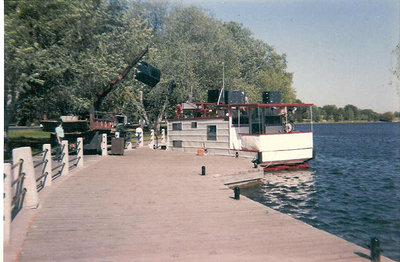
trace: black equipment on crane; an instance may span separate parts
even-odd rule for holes
[[[154,87],[160,80],[161,73],[160,70],[143,61],[139,61],[147,54],[149,48],[148,44],[145,49],[134,58],[117,78],[113,80],[105,87],[100,90],[95,97],[94,102],[94,110],[99,111],[102,103],[105,97],[115,88],[116,84],[125,78],[130,71],[134,68],[135,72],[135,78],[139,81],[152,87]]]

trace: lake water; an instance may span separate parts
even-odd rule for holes
[[[262,184],[242,189],[241,193],[246,196],[281,212],[286,213],[315,227],[326,231],[366,248],[372,237],[379,237],[384,256],[400,261],[400,137],[400,123],[369,123],[367,124],[322,124],[314,125],[314,145],[317,155],[316,159],[310,161],[311,170],[290,171],[266,173]],[[305,128],[305,126],[298,126],[297,130]]]

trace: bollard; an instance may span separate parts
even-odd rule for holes
[[[132,141],[131,143],[132,138],[132,134],[131,132],[127,132],[126,137],[127,135],[126,149],[128,150],[132,150]]]
[[[62,154],[62,163],[64,166],[62,167],[62,171],[61,175],[68,175],[69,173],[69,155],[68,140],[62,140],[62,145],[63,149]]]
[[[132,142],[128,141],[126,143],[126,150],[132,150]]]
[[[378,238],[374,237],[372,239],[371,237],[371,242],[369,246],[370,250],[370,257],[371,261],[375,262],[379,262],[381,261],[380,256],[380,252],[381,254],[382,250],[380,247],[380,242]]]
[[[204,166],[202,166],[202,171],[201,175],[204,176],[205,176],[206,172],[206,167]]]
[[[51,148],[51,144],[44,144],[43,147],[43,149],[45,156],[44,160],[48,162],[44,163],[44,168],[43,173],[47,173],[47,176],[45,180],[45,185],[43,186],[47,187],[52,185],[52,167]]]
[[[79,158],[77,167],[83,167],[84,163],[83,154],[83,139],[82,137],[78,137],[77,139],[78,149],[77,147],[78,153],[77,155],[78,157]]]
[[[23,147],[17,148],[12,150],[13,163],[17,163],[23,158],[22,171],[25,175],[24,184],[24,188],[26,188],[26,194],[24,198],[23,207],[26,208],[37,208],[39,205],[39,199],[37,190],[36,185],[36,181],[34,167],[33,165],[32,152],[30,147]]]
[[[150,137],[150,141],[148,147],[149,145],[149,148],[155,149],[155,136],[154,129],[151,129]]]
[[[101,150],[101,155],[103,156],[107,156],[107,134],[105,133],[102,134]]]
[[[234,199],[239,200],[240,198],[240,187],[236,186],[234,189]]]
[[[139,128],[136,128],[137,145],[137,147],[143,147],[144,143],[143,142],[143,131],[141,127],[137,127]]]
[[[161,142],[162,145],[166,145],[165,133],[165,129],[162,129],[162,133]]]

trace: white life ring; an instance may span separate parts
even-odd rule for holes
[[[293,131],[293,125],[291,123],[287,123],[284,128],[285,133],[289,133]]]

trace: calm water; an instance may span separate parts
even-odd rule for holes
[[[310,161],[311,169],[304,171],[293,171],[266,173],[263,184],[242,189],[241,193],[272,208],[288,214],[316,227],[329,232],[366,248],[371,238],[377,236],[380,240],[385,255],[400,262],[400,142],[400,123],[374,123],[370,124],[326,124],[314,125],[314,146],[317,152],[317,158]],[[298,130],[305,127],[298,126]]]

